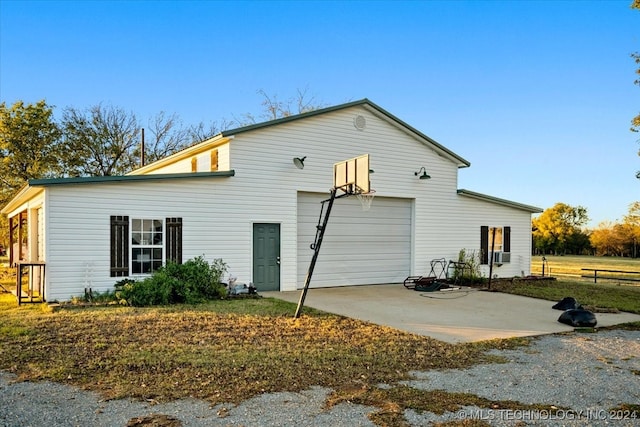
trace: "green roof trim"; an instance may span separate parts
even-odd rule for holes
[[[235,175],[235,170],[228,171],[204,172],[165,174],[132,175],[118,176],[103,176],[81,177],[64,178],[42,179],[32,179],[28,181],[28,186],[53,186],[58,185],[81,184],[103,183],[126,182],[181,179],[208,178],[217,178],[230,177]]]
[[[531,213],[539,213],[543,212],[543,209],[529,205],[519,203],[495,197],[479,193],[464,189],[458,189],[457,194],[501,205],[530,212]]]
[[[307,112],[280,118],[263,122],[253,124],[233,129],[226,130],[221,132],[220,136],[227,137],[254,130],[273,126],[294,121],[327,113],[340,110],[351,107],[368,103],[372,103],[365,98],[365,99],[314,110]]]
[[[259,123],[224,131],[219,134],[224,137],[233,136],[242,133],[295,121],[306,118],[337,111],[356,106],[364,106],[370,108],[394,122],[399,126],[403,127],[420,138],[425,140],[436,147],[443,152],[457,160],[459,163],[459,167],[470,167],[470,162],[451,151],[423,133],[398,118],[366,98],[364,99],[315,110],[299,114]]]

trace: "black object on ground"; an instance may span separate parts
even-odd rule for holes
[[[595,327],[597,323],[596,317],[594,313],[588,310],[582,309],[569,309],[562,313],[558,319],[559,322],[572,326],[577,327]]]
[[[565,297],[560,301],[554,305],[553,305],[552,309],[563,310],[578,309],[582,309],[581,303],[580,305],[575,298],[571,297]]]
[[[431,281],[433,282],[425,283],[422,284],[417,282],[414,288],[415,291],[426,292],[433,292],[438,291],[442,289],[447,289],[451,287],[448,284],[436,281]]]

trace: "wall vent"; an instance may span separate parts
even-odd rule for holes
[[[354,125],[356,129],[361,130],[361,131],[365,129],[366,125],[366,119],[365,117],[361,115],[357,115],[354,119]]]

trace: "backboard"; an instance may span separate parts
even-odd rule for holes
[[[339,162],[334,164],[334,188],[338,188],[349,194],[369,193],[370,189],[370,183],[369,174],[370,170],[369,159],[369,154],[365,154],[354,158]]]

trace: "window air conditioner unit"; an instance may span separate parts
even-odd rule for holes
[[[496,252],[492,255],[494,255],[494,263],[502,264],[505,263],[509,263],[510,261],[510,253],[504,252]]]

